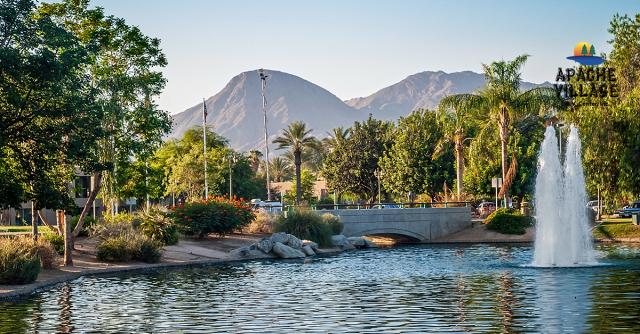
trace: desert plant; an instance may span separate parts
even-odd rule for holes
[[[209,234],[214,233],[223,236],[231,232],[242,228],[248,225],[251,221],[255,219],[255,215],[251,208],[240,200],[231,200],[219,197],[213,197],[206,200],[188,203],[179,206],[175,208],[171,215],[175,222],[180,228],[184,234],[202,238]]]
[[[241,231],[248,233],[273,233],[273,227],[277,219],[277,214],[270,213],[263,209],[256,210],[256,215],[254,220]]]
[[[144,235],[137,231],[134,232],[106,238],[105,240],[98,244],[96,256],[98,260],[109,262],[126,262],[132,260],[136,260],[149,263],[154,263],[160,260],[162,253],[162,242],[154,240]]]
[[[96,255],[97,259],[101,261],[114,262],[126,262],[132,260],[132,254],[129,241],[126,235],[121,235],[113,237],[109,237],[103,241],[97,246],[96,251]]]
[[[43,235],[42,233],[42,238],[47,241],[52,245],[54,249],[59,255],[63,255],[64,253],[64,239],[63,235],[61,235],[54,233],[44,233]]]
[[[57,266],[59,262],[59,253],[54,245],[50,242],[44,238],[40,238],[37,242],[33,243],[33,242],[30,238],[28,242],[32,242],[36,253],[40,259],[42,268],[47,269],[51,269]],[[64,254],[64,239],[62,242],[62,254]]]
[[[160,241],[141,235],[133,237],[130,241],[130,247],[132,251],[132,259],[148,263],[156,263],[160,261],[162,254],[162,244]]]
[[[177,243],[179,238],[179,234],[178,229],[171,218],[169,217],[167,212],[163,211],[160,207],[155,206],[150,208],[147,212],[139,212],[140,222],[138,228],[142,233],[151,238],[159,241],[166,245],[173,245]]]
[[[502,208],[490,214],[482,223],[487,225],[487,229],[506,234],[523,234],[526,232],[526,228],[533,225],[533,221],[531,217],[523,215],[514,210]]]
[[[286,216],[280,216],[274,227],[275,232],[285,232],[296,236],[301,239],[311,240],[317,243],[321,246],[330,246],[331,244],[332,229],[330,225],[324,222],[321,216],[311,211],[306,211],[300,210],[288,212]]]
[[[135,231],[134,222],[135,217],[133,215],[120,213],[112,217],[107,216],[94,224],[89,228],[89,235],[92,237],[97,237],[102,239],[106,239],[132,233]]]
[[[322,215],[322,219],[325,224],[329,225],[330,228],[333,235],[337,235],[342,233],[343,225],[340,221],[339,217],[329,213],[326,213]]]
[[[41,269],[41,260],[36,251],[32,241],[25,238],[0,238],[0,284],[29,284],[36,280]]]

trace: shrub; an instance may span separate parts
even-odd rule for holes
[[[49,242],[52,246],[57,254],[62,255],[64,255],[64,237],[61,235],[52,232],[48,232],[41,235],[43,239]]]
[[[218,197],[214,198],[212,198],[202,201],[186,203],[175,208],[172,214],[175,222],[186,235],[192,235],[201,238],[211,233],[217,234],[221,236],[242,228],[248,225],[251,221],[255,219],[255,214],[248,205],[246,205],[239,200],[229,200],[225,198]]]
[[[248,225],[243,229],[243,232],[250,233],[273,233],[273,227],[277,219],[277,214],[270,213],[263,209],[257,210],[255,219]]]
[[[340,221],[339,217],[333,215],[328,213],[326,213],[322,215],[322,219],[324,223],[328,224],[331,230],[333,235],[337,235],[342,233],[343,225]]]
[[[51,269],[59,264],[59,254],[52,244],[44,238],[39,238],[37,242],[34,245],[36,253],[40,258],[42,268],[47,269]],[[64,240],[63,242],[62,249],[62,253],[64,253]],[[33,241],[29,239],[32,244]]]
[[[490,214],[482,223],[487,225],[487,229],[504,234],[523,234],[526,232],[526,228],[532,226],[533,221],[531,217],[525,216],[514,210],[501,208]]]
[[[85,216],[84,220],[83,227],[78,236],[89,236],[91,228],[94,225],[99,221],[91,216]],[[71,217],[68,222],[71,224],[71,230],[74,231],[78,223],[79,218],[79,214]]]
[[[26,238],[0,238],[0,284],[28,284],[35,281],[41,269],[41,261],[35,249],[33,241]]]
[[[148,212],[139,212],[140,222],[138,228],[143,234],[166,245],[173,245],[177,243],[179,238],[179,232],[177,227],[167,213],[163,211],[160,207],[154,206],[149,209]]]
[[[126,262],[132,260],[132,252],[129,241],[126,235],[121,235],[114,237],[109,237],[103,241],[97,246],[96,251],[97,251],[96,255],[97,259],[101,261],[114,262]]]
[[[160,260],[162,253],[162,243],[139,233],[133,233],[131,234],[124,234],[114,237],[110,237],[98,244],[96,256],[98,260],[109,262],[126,262],[132,260],[136,260],[149,263],[154,263]]]
[[[311,240],[324,247],[331,246],[331,242],[332,230],[331,226],[323,221],[322,217],[315,213],[310,211],[292,211],[287,213],[286,218],[283,214],[277,221],[274,227],[276,232],[285,232],[296,236],[301,239]]]
[[[104,239],[106,239],[128,234],[135,233],[134,224],[135,216],[125,213],[120,213],[114,216],[106,216],[98,222],[92,225],[89,230],[89,235],[92,237],[98,237]]]

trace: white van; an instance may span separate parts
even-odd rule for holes
[[[269,212],[280,212],[283,210],[283,206],[281,202],[277,201],[263,201],[259,199],[253,199],[250,201],[252,208],[252,209],[256,210],[260,209],[264,209]]]

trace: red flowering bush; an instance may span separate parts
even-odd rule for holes
[[[176,206],[171,214],[174,221],[180,228],[185,235],[190,235],[202,238],[209,234],[213,233],[222,236],[247,225],[255,219],[255,215],[250,206],[246,205],[241,199],[235,199],[231,200],[221,197],[210,197],[209,199],[195,202],[191,202]]]

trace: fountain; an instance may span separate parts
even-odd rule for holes
[[[558,144],[554,127],[549,125],[546,130],[539,157],[539,164],[535,190],[536,201],[535,210],[537,220],[533,265],[541,267],[561,267],[586,266],[596,264],[595,255],[587,216],[585,183],[581,157],[581,146],[577,128],[572,125],[568,139],[563,170],[558,149]]]

